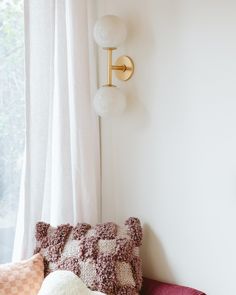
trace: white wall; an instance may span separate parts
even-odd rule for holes
[[[128,54],[134,59],[136,68],[134,77],[128,82],[115,81],[129,96],[129,106],[127,112],[120,118],[102,121],[103,207],[103,220],[114,219],[120,222],[129,216],[138,216],[143,221],[145,234],[142,251],[145,276],[191,286],[205,291],[210,295],[236,295],[236,107],[236,0],[98,0],[100,15],[111,13],[123,17],[128,24],[129,36],[127,41],[117,54]],[[105,53],[100,51],[100,61],[104,59]],[[100,67],[105,74],[106,67],[104,62]],[[101,82],[105,79],[102,73]]]

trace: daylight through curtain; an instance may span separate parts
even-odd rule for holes
[[[98,120],[93,110],[91,102],[96,86],[96,59],[92,38],[92,28],[95,19],[93,6],[95,2],[84,0],[25,0],[26,83],[26,151],[16,232],[14,252],[14,260],[30,256],[34,247],[34,233],[35,223],[41,219],[54,225],[68,222],[73,224],[81,222],[95,223],[99,221],[99,195],[100,191],[99,162],[99,135]]]

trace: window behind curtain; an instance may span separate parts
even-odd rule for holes
[[[11,260],[17,211],[18,203],[23,154],[24,150],[25,130],[25,119],[24,82],[24,25],[23,0],[0,0],[0,264]]]

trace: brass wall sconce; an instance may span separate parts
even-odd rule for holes
[[[103,85],[97,92],[95,96],[94,103],[95,110],[98,115],[102,117],[116,115],[122,113],[126,107],[126,98],[122,91],[117,88],[112,82],[113,74],[114,70],[116,74],[116,77],[120,80],[125,81],[129,80],[132,76],[134,71],[134,66],[133,62],[131,58],[127,56],[122,56],[117,59],[114,66],[112,60],[112,54],[115,49],[125,40],[127,33],[126,27],[123,21],[119,17],[112,15],[106,15],[101,18],[96,24],[94,30],[94,37],[97,44],[107,51],[107,84]]]

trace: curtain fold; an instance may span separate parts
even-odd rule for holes
[[[97,85],[96,76],[96,52],[92,38],[92,28],[96,19],[94,1],[90,0],[25,0],[26,83],[26,144],[25,161],[16,231],[13,260],[25,258],[31,255],[34,247],[34,233],[35,223],[40,220],[56,225],[67,222],[74,224],[80,221],[94,224],[100,220],[100,162],[99,139],[99,124],[91,103]]]

